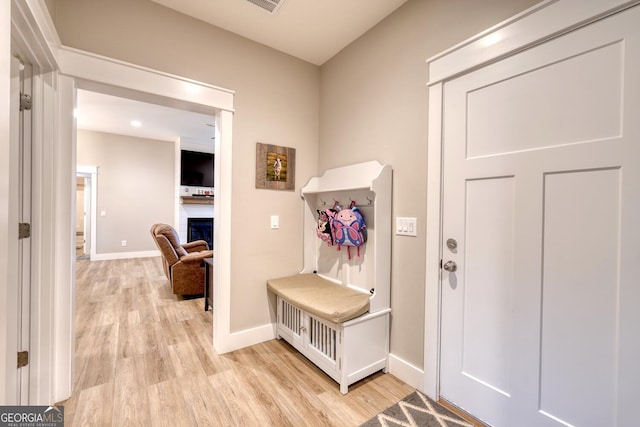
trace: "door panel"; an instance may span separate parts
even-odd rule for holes
[[[511,392],[508,371],[504,369],[509,359],[513,344],[507,339],[511,334],[509,330],[509,309],[513,295],[511,291],[513,280],[513,225],[515,197],[513,177],[472,180],[466,182],[466,210],[465,250],[469,255],[465,265],[463,309],[462,369],[464,374],[508,396]],[[502,266],[499,268],[487,268],[487,266]]]
[[[618,41],[607,45],[584,51],[576,45],[570,53],[576,55],[566,58],[549,56],[547,65],[508,77],[468,92],[467,157],[471,158],[616,137],[620,135],[621,118],[623,47],[622,42]],[[510,114],[515,108],[519,114]],[[552,126],[540,126],[545,123]]]
[[[540,389],[540,408],[542,412],[575,425],[612,425],[615,411],[616,345],[617,306],[619,299],[619,280],[618,276],[620,231],[620,168],[550,174],[544,178],[544,251],[542,281],[542,327]]]
[[[640,214],[640,81],[640,7],[635,7],[443,84],[443,239],[456,238],[459,247],[452,251],[443,243],[443,260],[457,263],[457,271],[442,271],[440,396],[494,426],[631,426],[635,410],[629,395],[639,395],[640,376],[633,360],[640,360],[640,288],[637,284],[640,273],[640,227],[635,226]]]

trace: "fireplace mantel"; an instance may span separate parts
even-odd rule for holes
[[[214,204],[214,197],[212,196],[180,196],[181,202],[181,203],[186,204]]]

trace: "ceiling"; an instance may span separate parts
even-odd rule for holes
[[[178,0],[150,0],[165,6],[314,64],[321,65],[402,5],[406,0]],[[213,117],[201,114],[84,90],[78,90],[77,127],[83,129],[173,142],[178,138],[196,140],[203,144],[214,135]],[[250,2],[279,4],[273,14]],[[131,120],[138,120],[142,126],[136,127],[131,125]]]
[[[198,19],[317,65],[321,65],[405,3],[408,0],[152,0],[152,1]],[[266,4],[278,2],[278,7],[272,14],[251,2]]]
[[[207,115],[128,99],[85,90],[77,89],[77,106],[76,119],[78,128],[83,129],[164,141],[174,141],[178,138],[201,141],[209,141],[214,135],[214,117]],[[138,121],[140,126],[131,125],[134,120]]]

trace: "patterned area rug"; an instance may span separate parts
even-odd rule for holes
[[[433,427],[473,427],[473,425],[465,421],[442,406],[417,391],[416,391],[363,424],[360,427],[393,427],[397,426],[408,427],[420,426]]]

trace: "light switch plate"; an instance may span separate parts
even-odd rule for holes
[[[271,229],[278,229],[279,227],[279,216],[277,215],[272,215],[271,218]]]
[[[396,235],[409,236],[417,236],[417,218],[413,217],[396,217]]]

